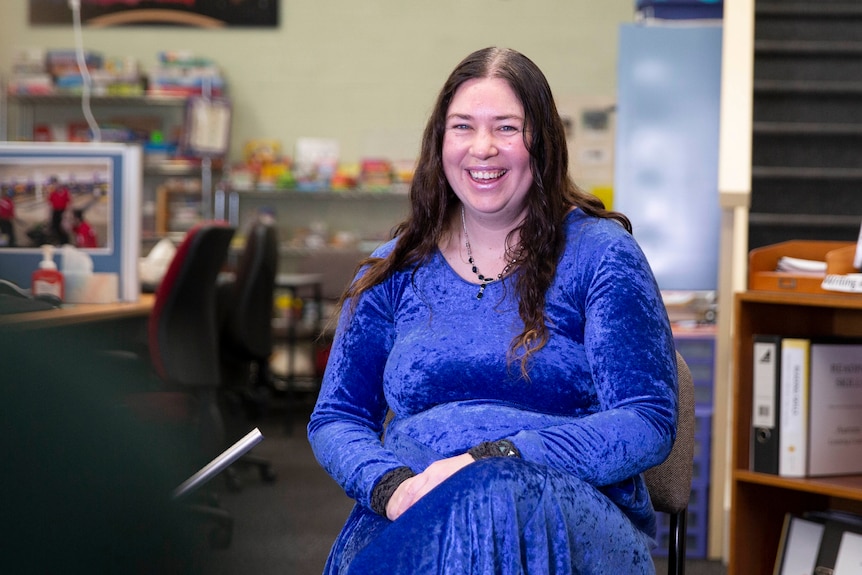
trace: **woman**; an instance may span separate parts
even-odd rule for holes
[[[411,213],[396,231],[396,237],[373,254],[345,294],[338,329],[318,401],[309,424],[309,440],[320,463],[357,503],[329,555],[326,573],[653,573],[654,515],[641,472],[664,460],[676,433],[676,371],[672,335],[657,285],[624,215],[605,210],[600,201],[580,191],[569,178],[565,133],[546,79],[532,61],[512,50],[489,48],[471,54],[457,66],[442,89],[427,126],[411,191]]]

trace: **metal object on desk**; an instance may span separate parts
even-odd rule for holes
[[[263,436],[257,427],[213,459],[206,465],[196,472],[177,487],[172,494],[172,499],[178,499],[184,497],[213,478],[219,473],[227,468],[258,443],[263,440]]]

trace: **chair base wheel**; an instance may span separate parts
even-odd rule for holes
[[[209,546],[213,549],[226,549],[230,547],[232,540],[232,529],[227,526],[219,526],[210,530],[208,537]]]
[[[271,483],[275,481],[277,477],[277,473],[268,465],[260,466],[259,474],[262,481],[269,483]]]

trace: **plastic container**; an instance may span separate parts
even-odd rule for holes
[[[47,244],[42,246],[43,258],[39,264],[39,268],[33,272],[31,279],[31,292],[34,297],[45,296],[52,296],[57,298],[62,302],[64,298],[64,279],[63,275],[57,268],[56,264],[53,259],[53,253],[54,249],[52,245]]]

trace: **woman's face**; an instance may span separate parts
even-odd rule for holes
[[[442,151],[444,172],[450,185],[469,214],[490,223],[493,219],[505,225],[519,220],[525,208],[525,201],[533,180],[530,168],[530,157],[524,141],[525,121],[523,106],[506,81],[496,78],[470,79],[456,90],[448,109]]]

